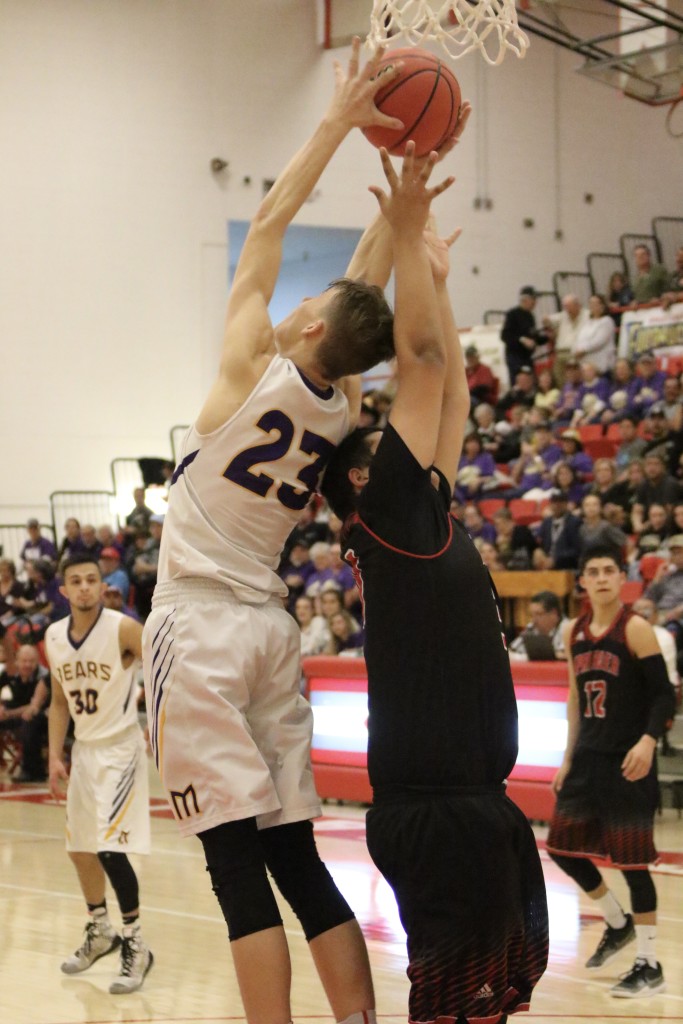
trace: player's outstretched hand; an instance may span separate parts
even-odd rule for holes
[[[49,767],[49,784],[50,792],[54,799],[59,800],[63,799],[68,785],[68,774],[62,761],[51,761]]]
[[[428,183],[432,170],[438,159],[438,154],[434,151],[418,165],[415,158],[415,142],[408,141],[400,175],[394,169],[386,148],[379,149],[384,171],[390,190],[389,196],[378,186],[371,186],[370,190],[377,199],[382,213],[394,229],[398,227],[408,230],[413,229],[422,234],[427,224],[432,200],[452,185],[455,179],[451,176],[436,185],[429,188]]]
[[[648,775],[652,765],[656,743],[652,737],[643,736],[627,753],[621,766],[622,775],[628,781],[637,781]]]
[[[395,65],[379,71],[378,67],[384,53],[384,48],[379,48],[364,67],[360,70],[360,38],[354,37],[352,44],[352,52],[346,72],[339,61],[335,61],[335,91],[327,115],[329,120],[342,126],[348,130],[354,127],[366,127],[375,125],[398,130],[404,129],[404,124],[398,119],[382,113],[375,105],[374,100],[377,93],[396,77],[403,65],[399,60]]]
[[[435,281],[445,281],[450,271],[450,247],[455,243],[462,233],[462,228],[458,227],[448,236],[443,238],[438,235],[431,216],[423,235],[432,270],[432,274]]]
[[[461,105],[455,127],[451,135],[436,151],[438,155],[438,162],[442,161],[458,144],[463,134],[472,111],[472,107],[470,101],[464,101]],[[424,161],[427,157],[415,158],[418,165]]]

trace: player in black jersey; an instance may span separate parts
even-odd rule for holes
[[[593,547],[583,553],[580,578],[591,607],[565,627],[565,647],[569,654],[568,738],[565,756],[553,782],[557,802],[546,845],[551,858],[599,905],[607,924],[602,939],[585,967],[599,969],[635,938],[637,943],[635,964],[610,991],[616,997],[644,996],[665,989],[664,976],[655,954],[656,924],[656,891],[647,866],[658,858],[653,843],[653,819],[658,800],[655,747],[674,711],[673,695],[662,654],[652,626],[620,602],[620,588],[624,580],[620,552],[610,547]],[[632,915],[625,913],[589,856],[609,858],[623,873],[630,892]]]
[[[522,812],[505,796],[505,781],[517,756],[517,711],[497,602],[491,579],[465,529],[448,514],[470,404],[464,366],[446,285],[449,243],[428,231],[419,260],[409,245],[394,246],[397,297],[394,326],[398,387],[385,432],[357,431],[340,444],[328,467],[322,489],[335,513],[345,521],[344,552],[355,573],[364,605],[369,696],[368,769],[375,797],[367,819],[368,848],[373,859],[394,890],[408,941],[411,1021],[503,1022],[510,1011],[525,1008],[547,962],[547,913],[544,884],[534,837]],[[392,222],[416,189],[410,158],[399,179],[383,154],[390,198],[375,189],[385,216]],[[413,230],[423,232],[427,206]]]

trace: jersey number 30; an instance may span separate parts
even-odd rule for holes
[[[98,690],[88,688],[83,691],[79,690],[75,690],[69,691],[69,695],[73,698],[75,705],[75,711],[77,715],[84,713],[91,715],[97,711]]]
[[[229,480],[265,498],[275,483],[274,479],[265,473],[254,472],[254,467],[267,462],[272,463],[285,457],[290,450],[294,437],[294,424],[282,410],[271,410],[258,419],[257,426],[267,434],[277,433],[276,439],[245,449],[232,459],[223,474]],[[303,486],[300,490],[287,483],[281,483],[276,492],[277,500],[288,509],[299,511],[305,507],[311,494],[317,488],[319,477],[335,447],[330,441],[308,430],[304,430],[298,448],[304,455],[318,456],[299,470],[297,478]]]
[[[586,706],[584,712],[584,717],[605,718],[606,713],[605,708],[605,704],[607,685],[606,680],[596,680],[592,681],[587,681],[584,685],[584,691],[586,699]]]

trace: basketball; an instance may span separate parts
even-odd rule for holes
[[[402,156],[408,141],[415,141],[417,156],[424,156],[440,147],[452,134],[456,125],[461,102],[461,92],[458,81],[450,69],[438,57],[423,49],[408,47],[387,52],[380,63],[378,73],[399,60],[404,64],[398,75],[376,94],[375,104],[383,113],[400,119],[406,127],[403,131],[377,126],[366,127],[363,131],[368,140],[376,147],[386,147],[391,155]]]

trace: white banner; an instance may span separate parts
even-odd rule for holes
[[[653,352],[658,356],[683,356],[683,303],[678,303],[665,310],[661,307],[645,308],[627,312],[622,315],[619,338],[619,355],[634,361],[645,352]]]

